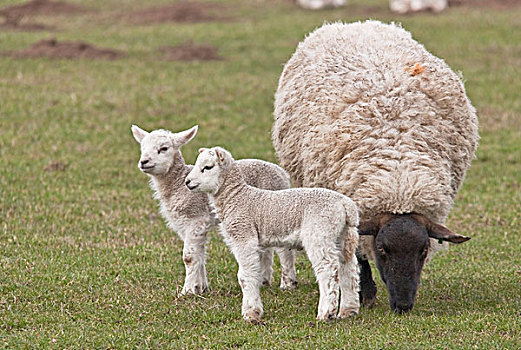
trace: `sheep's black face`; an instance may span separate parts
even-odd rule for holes
[[[391,309],[398,313],[404,313],[409,311],[413,308],[415,297],[418,287],[421,273],[427,254],[429,246],[429,236],[426,228],[418,223],[409,216],[396,216],[385,224],[381,228],[375,238],[375,247],[376,265],[387,288],[389,296],[389,301]]]

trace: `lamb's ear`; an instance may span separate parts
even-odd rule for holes
[[[230,160],[231,157],[230,156],[228,152],[224,149],[220,147],[215,147],[214,150],[217,157],[218,163],[222,165],[225,164],[227,164]]]
[[[470,238],[453,232],[444,226],[435,223],[430,220],[424,216],[420,214],[412,214],[413,218],[426,227],[429,237],[437,239],[440,241],[447,241],[453,243],[462,243],[469,240]]]
[[[198,152],[201,153],[209,149],[207,148],[199,148]]]
[[[394,215],[386,213],[382,213],[368,221],[360,222],[358,230],[359,235],[371,235],[376,236],[384,224],[385,225],[392,217],[393,219]]]
[[[187,143],[194,138],[197,133],[198,129],[198,125],[195,125],[195,126],[187,130],[180,132],[174,134],[174,142],[179,146],[181,146]]]
[[[137,142],[140,143],[145,136],[149,134],[148,132],[142,129],[135,125],[132,125],[131,129],[134,137]]]
[[[215,151],[217,158],[218,162],[221,164],[223,163],[225,159],[224,156],[223,152],[220,149],[216,148],[215,147]]]

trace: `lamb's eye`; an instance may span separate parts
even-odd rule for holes
[[[211,165],[213,166],[205,166],[201,171],[203,174],[205,170],[209,170],[213,168],[215,166]]]
[[[158,154],[164,152],[166,152],[168,149],[168,147],[162,147],[158,150]]]

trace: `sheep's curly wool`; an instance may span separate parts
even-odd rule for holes
[[[348,24],[338,23],[326,24],[312,33],[302,42],[284,68],[275,97],[273,141],[281,165],[289,172],[294,186],[323,187],[338,191],[353,199],[359,207],[361,221],[366,221],[381,213],[420,213],[436,223],[444,224],[475,152],[479,138],[476,112],[466,95],[462,80],[448,66],[444,61],[432,55],[420,44],[411,38],[411,34],[395,24],[384,24],[375,20]],[[361,241],[362,252],[372,255],[370,237],[364,237]],[[440,246],[432,239],[431,246],[435,250]]]

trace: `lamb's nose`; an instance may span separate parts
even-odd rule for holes
[[[142,160],[141,163],[142,166],[146,165],[149,161],[150,160]]]
[[[191,180],[190,179],[186,179],[185,184],[187,186],[190,184]]]

